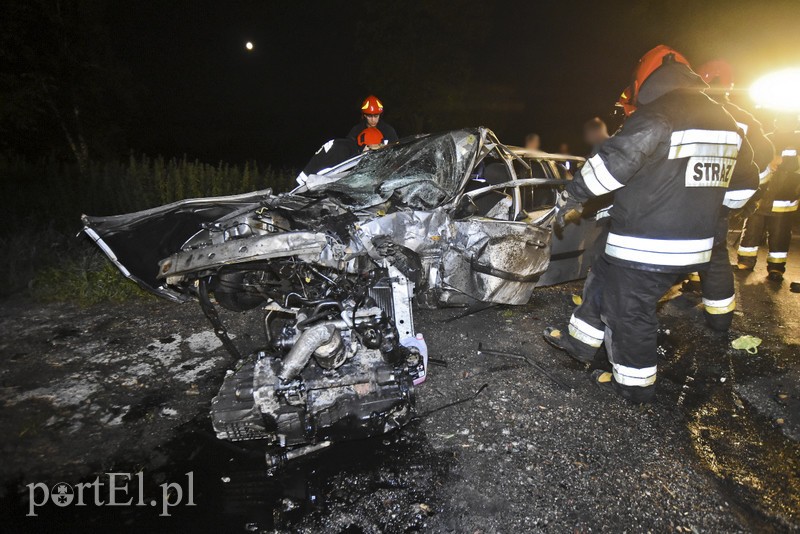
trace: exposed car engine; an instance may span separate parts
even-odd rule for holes
[[[349,261],[335,260],[336,269],[297,254],[299,243],[315,244],[331,250],[339,247],[350,231],[331,222],[327,232],[290,231],[290,224],[302,226],[302,217],[284,217],[265,209],[257,213],[235,214],[207,226],[185,243],[182,251],[161,262],[161,272],[173,286],[196,284],[199,302],[230,350],[236,350],[216,312],[212,295],[220,306],[237,312],[259,307],[263,312],[264,347],[253,356],[241,359],[227,375],[211,409],[212,423],[218,438],[232,440],[265,440],[283,452],[268,456],[269,464],[316,449],[333,441],[361,438],[386,432],[404,425],[414,414],[414,386],[425,379],[425,362],[414,331],[411,306],[415,283],[390,262],[397,257],[393,246],[383,244],[378,262],[362,255]],[[219,261],[219,256],[235,249],[237,258],[215,272],[204,273],[202,261]],[[240,261],[246,249],[267,243],[271,260]],[[179,272],[180,266],[191,264],[191,274]]]
[[[189,199],[135,213],[105,217],[84,217],[84,230],[125,276],[157,295],[179,303],[196,299],[235,363],[212,404],[211,417],[216,436],[229,440],[266,440],[278,454],[267,456],[272,464],[327,446],[331,442],[377,435],[402,426],[414,416],[414,387],[426,378],[427,348],[414,329],[411,300],[425,307],[472,305],[479,302],[525,305],[551,262],[553,206],[536,200],[535,188],[560,188],[565,181],[554,176],[554,161],[526,160],[501,143],[484,127],[409,138],[377,151],[369,151],[304,179],[291,193],[273,194],[271,189],[218,198]],[[242,355],[218,312],[219,307],[256,316],[263,332],[254,354]],[[585,275],[586,263],[579,261],[597,229],[588,223],[559,255],[570,260],[551,274],[548,284]],[[532,165],[544,173],[542,178],[533,177]]]
[[[218,395],[212,403],[212,423],[219,438],[233,440],[263,439],[286,448],[322,442],[366,437],[399,428],[413,416],[413,384],[424,379],[425,373],[422,356],[417,348],[403,346],[396,323],[410,317],[410,291],[413,286],[396,269],[376,269],[360,277],[337,276],[312,273],[323,280],[310,300],[294,289],[286,294],[286,300],[297,303],[300,307],[287,308],[275,302],[267,306],[264,328],[269,346],[252,359],[240,360],[236,370],[228,373]],[[406,323],[401,326],[406,335],[411,327]],[[306,264],[293,264],[302,272]]]

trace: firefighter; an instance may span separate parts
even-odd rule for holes
[[[731,188],[726,194],[717,224],[717,230],[710,263],[704,271],[690,275],[689,282],[694,282],[696,277],[703,295],[704,315],[707,323],[712,329],[725,332],[730,328],[736,306],[734,281],[727,244],[727,237],[729,226],[728,216],[730,211],[743,208],[755,193],[754,189],[735,190]],[[753,160],[759,172],[759,181],[768,174],[774,152],[771,141],[765,136],[761,124],[748,112],[732,103],[728,98],[733,86],[733,77],[731,65],[722,60],[712,60],[702,65],[697,72],[710,87],[706,93],[720,103],[723,107],[734,119],[753,150]]]
[[[305,184],[310,176],[327,170],[367,150],[379,149],[387,144],[396,142],[398,138],[395,129],[380,118],[384,108],[381,101],[376,97],[371,95],[366,98],[361,107],[362,119],[357,125],[353,127],[345,138],[329,140],[321,146],[299,174],[296,180],[300,185]]]
[[[383,103],[376,97],[370,94],[361,105],[362,120],[350,130],[347,137],[355,142],[361,151],[371,149],[375,149],[399,140],[396,132],[393,127],[381,119],[384,108]]]
[[[792,214],[797,211],[800,197],[800,177],[798,159],[798,150],[800,150],[800,134],[797,130],[797,116],[778,116],[775,122],[775,131],[768,135],[775,147],[775,158],[770,165],[771,172],[762,187],[757,211],[746,220],[738,253],[737,267],[741,270],[751,271],[755,268],[758,250],[766,235],[769,249],[767,257],[768,280],[779,282],[783,280],[791,237]]]
[[[596,223],[600,230],[598,235],[592,246],[592,253],[589,259],[590,269],[584,284],[581,303],[571,317],[568,332],[575,342],[570,344],[571,339],[561,340],[561,331],[551,328],[545,331],[545,339],[557,347],[568,352],[579,361],[590,362],[601,345],[604,335],[604,326],[601,318],[603,281],[598,279],[596,275],[603,271],[594,265],[599,265],[603,257],[610,228],[610,213],[613,206],[613,191],[605,195],[597,196],[598,200],[604,199],[602,208],[596,211],[595,216]],[[627,119],[636,110],[630,98],[631,91],[629,86],[622,93],[615,106]],[[588,160],[595,156],[605,141],[593,145],[592,150],[587,157]],[[564,226],[566,220],[558,224]],[[585,206],[581,212],[586,213]]]
[[[605,252],[592,267],[591,279],[587,279],[583,303],[575,310],[566,333],[551,327],[544,331],[545,340],[582,362],[589,362],[604,342],[613,372],[594,372],[594,381],[633,402],[650,402],[654,395],[657,370],[657,301],[675,282],[678,275],[705,268],[710,259],[720,208],[730,183],[735,189],[755,189],[758,179],[749,144],[741,138],[735,121],[721,106],[701,92],[707,87],[680,53],[662,44],[644,54],[635,68],[628,104],[636,107],[620,130],[600,146],[558,198],[556,224],[561,225],[589,199],[615,191]],[[587,309],[596,310],[592,315],[583,311]]]

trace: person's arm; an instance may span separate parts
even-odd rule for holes
[[[357,138],[358,136],[365,127],[360,123],[353,127],[347,135],[346,138],[350,139],[356,143],[357,145]]]
[[[589,158],[580,171],[566,187],[567,194],[576,202],[583,203],[589,199],[607,194],[625,186],[630,179],[640,170],[660,146],[669,139],[671,128],[666,118],[660,115],[640,110],[633,114],[619,131],[600,146],[596,154]]]
[[[740,129],[738,134],[742,137],[742,142],[737,155],[736,161],[726,193],[723,202],[723,206],[733,209],[738,209],[744,207],[747,202],[751,199],[759,185],[759,172],[753,158],[754,154],[753,150],[747,137],[744,136],[744,132]]]
[[[399,139],[398,135],[393,127],[389,124],[385,124],[385,128],[383,131],[386,142],[390,144],[398,141]],[[380,122],[379,125],[380,127]]]
[[[753,124],[748,127],[747,138],[752,148],[753,156],[753,160],[758,169],[759,173],[769,170],[769,165],[772,161],[774,157],[774,148],[772,143],[765,134],[760,123],[754,120]]]

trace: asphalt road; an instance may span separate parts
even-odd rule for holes
[[[82,309],[68,304],[43,305],[19,298],[0,303],[0,401],[3,405],[0,433],[3,531],[150,531],[465,532],[777,532],[800,531],[800,296],[789,292],[788,285],[765,281],[763,259],[755,273],[737,276],[739,307],[731,334],[717,335],[704,328],[698,296],[674,290],[661,306],[663,334],[657,401],[649,407],[631,406],[591,385],[588,370],[547,345],[539,335],[545,326],[566,323],[581,282],[536,291],[527,307],[496,307],[450,322],[461,310],[416,311],[416,328],[425,334],[431,356],[447,364],[431,367],[428,381],[416,390],[420,418],[401,431],[381,438],[342,444],[268,473],[258,446],[243,450],[214,439],[206,411],[230,362],[196,306],[147,301]],[[29,484],[89,483],[100,476],[105,505],[61,506],[50,503],[31,509]],[[143,474],[131,481],[131,493],[146,495],[145,506],[107,506],[108,472]],[[147,505],[169,482],[183,487],[182,503],[161,517],[162,503]],[[525,354],[548,370],[549,377],[521,360],[477,354],[477,345]],[[225,314],[242,347],[257,343],[246,335],[251,317]],[[731,340],[743,334],[757,335],[764,340],[756,355],[730,348]],[[788,279],[800,279],[800,254],[792,254]],[[41,487],[32,494],[39,501],[45,492]]]

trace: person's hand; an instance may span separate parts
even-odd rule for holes
[[[554,223],[555,226],[561,228],[565,227],[567,223],[577,220],[581,215],[583,208],[582,204],[573,199],[565,189],[558,195],[555,206],[556,212]]]

